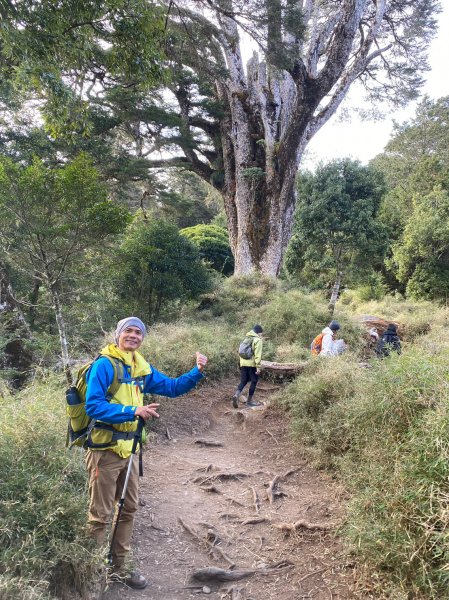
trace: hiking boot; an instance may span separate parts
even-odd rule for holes
[[[126,574],[121,575],[115,571],[112,575],[110,580],[121,583],[127,586],[132,589],[138,590],[146,588],[148,584],[146,578],[136,571]]]
[[[251,408],[254,407],[258,407],[263,406],[263,403],[257,401],[251,400],[253,399],[248,399],[246,406]]]
[[[238,403],[238,399],[240,395],[240,392],[235,392],[235,393],[232,397],[232,403],[233,407],[237,409],[239,407]]]
[[[144,576],[137,572],[131,572],[124,580],[124,584],[133,589],[137,590],[146,588],[148,584],[147,580]]]

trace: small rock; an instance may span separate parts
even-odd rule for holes
[[[211,593],[211,589],[207,586],[205,586],[202,588],[202,592],[205,594],[209,594]]]

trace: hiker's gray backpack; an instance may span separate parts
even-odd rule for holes
[[[253,338],[251,337],[245,337],[239,346],[239,356],[243,359],[249,360],[250,359],[254,356],[253,343]]]

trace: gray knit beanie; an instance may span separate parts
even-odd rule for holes
[[[134,326],[140,329],[144,338],[146,334],[146,328],[143,322],[139,318],[135,317],[128,317],[119,321],[116,328],[115,333],[115,343],[118,344],[119,339],[120,335],[127,327]]]

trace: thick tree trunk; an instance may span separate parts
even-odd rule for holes
[[[283,126],[289,122],[292,98],[296,95],[293,80],[285,75],[282,79],[277,72],[272,72],[254,56],[248,65],[248,76],[244,75],[239,49],[228,47],[227,57],[232,77],[227,83],[217,83],[217,94],[226,111],[221,121],[221,130],[224,176],[223,194],[231,246],[234,255],[236,275],[245,275],[257,271],[269,276],[278,277],[287,244],[290,238],[296,201],[295,179],[300,157],[297,144],[286,160],[279,161],[280,138],[283,132]],[[298,133],[300,137],[306,134],[306,121]],[[314,101],[306,112],[314,111]],[[231,30],[235,25],[227,24]]]

